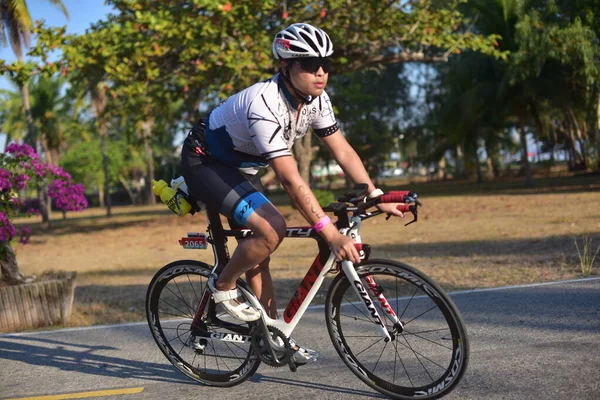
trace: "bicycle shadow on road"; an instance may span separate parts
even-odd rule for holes
[[[97,354],[94,352],[111,350],[120,351],[119,347],[84,345],[56,340],[22,336],[7,337],[0,337],[0,360],[11,360],[23,362],[32,365],[57,368],[64,371],[74,371],[87,374],[121,378],[132,378],[162,382],[172,383],[195,384],[183,378],[181,374],[170,365],[155,363]]]
[[[286,378],[278,378],[270,376],[266,376],[259,374],[254,374],[249,380],[249,382],[256,383],[262,383],[260,382],[280,384],[289,386],[295,389],[310,389],[328,393],[329,394],[337,393],[341,396],[346,395],[354,395],[363,396],[366,398],[389,398],[373,391],[366,391],[355,389],[312,382],[310,381],[303,381]]]

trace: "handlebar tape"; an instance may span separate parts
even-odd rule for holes
[[[402,213],[406,213],[411,212],[410,205],[408,204],[401,204],[397,206],[396,209],[402,212]]]
[[[380,203],[403,203],[405,198],[410,192],[408,191],[391,191],[381,196],[380,197]]]

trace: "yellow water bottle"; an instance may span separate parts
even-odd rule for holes
[[[180,216],[184,216],[191,210],[191,206],[187,200],[181,196],[163,180],[155,181],[157,180],[152,180],[152,189],[154,194],[160,197],[161,201],[167,205],[171,210]]]

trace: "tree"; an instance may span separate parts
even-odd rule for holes
[[[385,66],[382,71],[364,71],[331,77],[330,83],[332,102],[336,108],[336,118],[340,121],[342,129],[348,140],[359,153],[369,172],[376,176],[380,171],[390,152],[399,133],[398,126],[409,107],[408,81],[404,73],[404,64],[393,64]]]
[[[441,104],[435,109],[439,116],[432,119],[438,122],[440,132],[448,133],[448,139],[437,143],[450,146],[437,152],[438,156],[455,144],[480,166],[476,156],[482,140],[492,157],[501,143],[507,144],[506,131],[514,128],[519,134],[523,166],[526,184],[533,185],[532,173],[528,158],[526,134],[533,131],[539,139],[549,134],[559,119],[571,138],[574,158],[578,159],[575,141],[583,136],[581,113],[594,97],[592,88],[597,87],[598,70],[595,64],[598,53],[598,44],[595,34],[576,18],[571,21],[557,20],[556,15],[562,15],[553,2],[517,1],[473,1],[468,4],[471,11],[464,12],[480,15],[473,30],[487,34],[493,32],[500,33],[499,49],[508,51],[509,55],[506,60],[492,58],[478,53],[466,52],[447,65],[440,65],[437,69],[440,86],[435,100]]]
[[[495,35],[483,36],[469,32],[470,21],[454,8],[465,0],[405,2],[366,1],[353,3],[353,7],[347,7],[346,1],[336,0],[317,2],[305,0],[291,2],[285,11],[281,2],[251,0],[238,5],[223,1],[200,1],[183,4],[177,1],[129,0],[108,0],[116,12],[92,26],[84,35],[66,35],[58,29],[38,28],[38,57],[48,54],[54,49],[62,49],[62,60],[52,67],[63,70],[72,82],[86,82],[95,94],[94,102],[101,138],[107,135],[106,127],[102,127],[110,112],[122,113],[132,109],[145,128],[147,157],[151,157],[152,143],[155,139],[153,117],[165,110],[163,105],[181,98],[187,105],[187,112],[170,114],[171,125],[176,125],[180,116],[189,121],[197,120],[200,102],[215,103],[233,92],[272,74],[277,69],[271,53],[272,36],[293,21],[309,21],[329,31],[336,46],[335,62],[343,73],[367,69],[377,70],[388,64],[409,61],[445,62],[451,53],[464,49],[472,49],[499,57],[504,55],[494,47]],[[307,172],[311,157],[311,138],[309,134],[297,146],[297,152],[308,156],[300,162],[300,169]],[[152,174],[152,166],[148,163],[147,176]]]
[[[70,175],[60,168],[43,162],[33,148],[25,144],[21,145],[13,143],[7,146],[5,153],[0,154],[0,270],[3,280],[10,284],[17,284],[26,280],[19,271],[15,253],[12,248],[11,242],[15,239],[16,229],[13,223],[15,216],[30,216],[39,212],[28,206],[19,195],[33,182],[40,179],[50,180],[49,191],[49,196],[56,201],[57,207],[64,210],[78,211],[87,208],[87,202],[83,194],[83,185],[73,183]],[[19,241],[25,244],[29,241],[30,230],[22,226]]]
[[[17,70],[23,69],[24,60],[23,53],[23,48],[27,49],[30,45],[30,32],[32,27],[32,23],[27,4],[25,0],[0,0],[0,5],[2,12],[0,19],[0,39],[4,47],[9,43],[18,60]],[[28,129],[28,135],[31,139],[36,137],[33,118],[31,112],[30,97],[27,82],[28,76],[21,75],[17,81],[22,91],[25,117]],[[42,216],[44,224],[49,222],[49,213],[46,211],[49,207],[49,200],[44,189],[41,193],[40,199],[42,203]],[[47,0],[52,4],[56,5],[68,19],[68,13],[64,5],[61,0]]]

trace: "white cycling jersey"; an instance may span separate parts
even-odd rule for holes
[[[259,169],[268,166],[268,161],[278,157],[291,155],[291,148],[295,140],[302,138],[310,128],[321,138],[337,132],[338,127],[328,95],[324,92],[299,110],[291,95],[285,86],[279,73],[269,79],[255,84],[232,96],[212,111],[209,116],[205,132],[205,140],[211,156],[246,173],[255,174]]]

